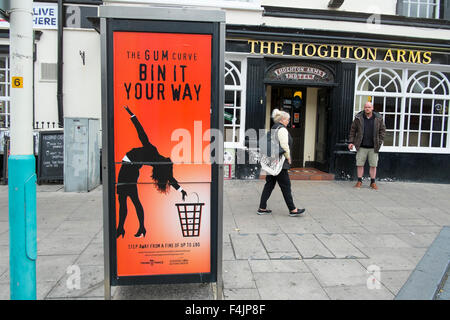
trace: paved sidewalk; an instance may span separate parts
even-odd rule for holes
[[[292,181],[294,199],[297,205],[307,207],[306,217],[289,217],[280,190],[276,187],[269,201],[269,208],[273,210],[272,215],[258,216],[256,210],[264,181],[249,181],[231,180],[224,183],[224,248],[223,263],[224,295],[228,299],[393,299],[444,225],[450,225],[450,185],[391,182],[379,182],[380,191],[369,190],[367,182],[361,190],[352,189],[353,182],[321,181]],[[102,223],[102,192],[100,187],[89,193],[65,193],[60,185],[37,185],[38,224],[37,299],[103,299],[103,246]],[[173,285],[117,287],[113,289],[113,299],[214,299],[213,290],[210,284]],[[0,299],[9,299],[9,278],[8,187],[0,185]],[[68,289],[67,282],[73,271],[70,266],[79,266],[81,273],[81,289]],[[381,282],[369,282],[372,289],[368,289],[367,282],[374,276]]]

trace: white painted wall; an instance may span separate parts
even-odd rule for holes
[[[73,29],[64,29],[64,67],[63,67],[64,81],[63,98],[64,96],[64,117],[80,117],[101,118],[101,64],[100,41],[100,35],[93,30]],[[85,64],[84,66],[80,55],[80,51],[85,51]]]
[[[422,28],[402,26],[398,26],[382,24],[375,25],[370,23],[362,23],[346,22],[326,20],[304,19],[283,18],[271,17],[263,17],[263,21],[267,26],[278,27],[283,27],[304,29],[317,30],[341,31],[353,33],[365,33],[378,35],[382,34],[391,36],[394,35],[398,36],[424,38],[431,39],[450,39],[450,30],[431,28]]]
[[[378,14],[392,15],[396,15],[397,0],[381,0],[375,1],[345,0],[341,7],[337,9],[331,9],[327,7],[330,0],[222,0],[216,1],[200,0],[108,0],[104,1],[105,5],[116,5],[153,6],[177,6],[181,5],[186,6],[199,7],[209,9],[221,9],[226,11],[226,24],[259,25],[263,25],[275,27],[282,27],[317,30],[342,31],[360,33],[394,35],[409,37],[413,36],[419,38],[450,39],[450,30],[386,25],[379,19]],[[353,12],[367,13],[374,14],[369,23],[341,22],[330,20],[303,19],[287,18],[263,17],[262,14],[264,6],[278,6],[282,7]],[[375,20],[376,25],[372,24]]]
[[[64,117],[82,117],[101,118],[101,80],[100,57],[100,35],[93,30],[71,29],[64,29],[63,72],[63,95]],[[39,121],[39,128],[43,120],[46,127],[48,122],[58,122],[57,105],[57,81],[42,81],[40,77],[41,73],[41,63],[57,63],[57,30],[45,30],[36,45],[37,59],[35,63],[35,121]],[[79,51],[85,51],[85,66],[82,61]]]
[[[102,2],[106,5],[124,5],[147,6],[156,6],[173,7],[178,6],[189,7],[216,8],[229,8],[249,10],[260,9],[261,0],[213,0],[215,1],[207,0],[105,0]]]
[[[315,160],[315,143],[316,127],[317,105],[317,98],[318,88],[308,87],[306,95],[306,104],[305,127],[304,150],[304,159],[303,166],[305,166],[305,162]]]
[[[227,9],[226,12],[226,24],[234,24],[257,25],[261,25],[263,22],[262,15],[262,11],[248,10],[241,10]]]
[[[39,128],[41,128],[41,122],[44,121],[47,128],[47,122],[53,122],[58,123],[57,106],[57,81],[41,81],[40,77],[41,71],[41,63],[57,63],[57,30],[43,30],[40,40],[36,42],[36,61],[34,65],[34,75],[35,79],[34,84],[35,112],[35,121],[39,122]]]
[[[345,0],[341,7],[337,9],[332,9],[328,8],[328,4],[331,0],[261,0],[261,6],[271,6],[288,7],[310,9],[328,10],[347,11],[353,12],[376,13],[380,13],[394,15],[396,14],[396,0],[381,0],[373,1],[349,0]]]
[[[262,17],[262,23],[268,26],[279,27],[284,27],[317,30],[343,31],[348,32],[376,34],[395,35],[409,37],[440,39],[450,39],[450,31],[448,30],[433,28],[421,28],[401,26],[386,25],[379,18],[377,14],[396,15],[396,10],[397,0],[381,0],[375,1],[345,0],[342,6],[338,9],[328,9],[329,0],[261,0],[261,6],[275,6],[297,8],[323,10],[330,10],[366,13],[375,14],[368,23],[343,22],[328,20],[300,19],[288,18]],[[243,24],[252,24],[254,23],[242,21]]]
[[[259,25],[262,23],[262,13],[261,0],[217,0],[213,1],[209,0],[107,0],[102,2],[107,6],[111,5],[115,6],[119,5],[126,6],[149,6],[162,7],[160,6],[169,7],[187,7],[199,9],[214,10],[222,10],[226,12],[226,24],[236,24]]]

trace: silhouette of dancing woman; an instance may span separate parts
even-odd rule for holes
[[[134,237],[145,237],[146,231],[144,224],[144,210],[138,195],[137,184],[140,168],[144,165],[149,165],[153,167],[152,179],[156,182],[157,190],[162,193],[168,193],[168,184],[182,193],[183,202],[187,194],[179,185],[173,175],[173,164],[170,158],[166,158],[160,155],[156,147],[149,142],[147,135],[137,118],[131,111],[128,106],[124,106],[125,110],[130,114],[132,122],[137,130],[138,136],[143,146],[131,149],[124,157],[118,175],[117,191],[119,203],[119,224],[117,230],[117,238],[125,235],[124,225],[127,215],[128,210],[127,205],[127,199],[129,196],[135,207],[139,223],[139,228]]]

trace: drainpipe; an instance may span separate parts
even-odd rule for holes
[[[57,66],[58,64],[57,71],[58,72],[57,79],[57,93],[58,123],[58,127],[63,128],[64,119],[63,98],[63,0],[58,0],[58,59]]]

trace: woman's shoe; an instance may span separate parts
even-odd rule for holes
[[[145,237],[146,233],[146,229],[144,227],[140,227],[142,228],[139,228],[138,232],[134,235],[136,238]]]
[[[263,210],[259,208],[257,211],[258,216],[259,215],[264,215],[269,214],[273,211],[272,210],[266,209]]]
[[[123,239],[124,238],[125,232],[126,231],[122,228],[118,229],[117,230],[116,235],[117,233],[117,237],[118,239],[121,235]]]
[[[294,217],[300,216],[304,216],[306,214],[304,213],[305,211],[304,207],[303,209],[298,209],[297,207],[297,211],[293,212],[291,211],[289,212],[289,216]]]

